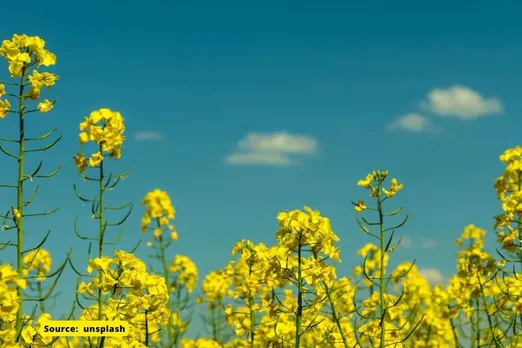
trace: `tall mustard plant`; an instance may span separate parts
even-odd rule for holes
[[[16,247],[16,273],[18,277],[30,278],[27,269],[31,266],[24,263],[25,255],[37,254],[49,236],[50,231],[44,236],[39,244],[27,249],[25,245],[26,227],[26,218],[49,215],[55,213],[59,208],[43,212],[25,212],[37,196],[39,184],[35,186],[31,196],[23,195],[28,184],[40,179],[50,178],[59,172],[59,168],[47,174],[42,174],[43,160],[28,173],[26,169],[27,154],[47,151],[55,146],[61,140],[61,135],[44,146],[36,147],[30,145],[34,143],[45,140],[55,133],[56,129],[36,137],[28,137],[29,129],[27,122],[32,113],[37,113],[45,114],[53,109],[56,100],[41,99],[42,89],[50,90],[59,78],[56,74],[50,72],[42,71],[42,67],[50,67],[56,64],[56,55],[47,49],[45,41],[39,37],[15,34],[11,40],[4,40],[0,48],[0,56],[8,63],[9,80],[0,80],[0,119],[4,119],[11,114],[17,118],[17,127],[16,136],[12,138],[0,138],[0,151],[9,157],[17,161],[16,180],[15,184],[4,184],[0,187],[16,190],[16,202],[7,214],[2,215],[3,220],[2,227],[3,231],[16,230],[16,242],[1,243],[2,249],[11,246]],[[48,271],[44,278],[54,277],[53,283],[45,294],[41,291],[38,297],[25,297],[24,292],[26,281],[18,283],[16,287],[17,294],[16,299],[20,304],[16,308],[16,312],[14,326],[16,343],[23,339],[33,339],[23,335],[22,330],[26,327],[35,315],[23,316],[23,302],[35,302],[42,303],[50,297],[66,264],[67,260],[55,271]],[[2,318],[3,325],[9,328],[12,324],[10,318]],[[10,338],[0,338],[4,344],[13,343]],[[8,148],[7,144],[15,144],[13,151]],[[42,275],[37,276],[42,280]]]
[[[364,201],[353,202],[355,211],[358,215],[362,212],[373,212],[376,221],[369,220],[363,216],[356,220],[361,230],[368,235],[377,240],[377,245],[370,243],[361,252],[364,258],[362,265],[357,270],[364,275],[364,279],[370,291],[370,296],[361,303],[357,310],[364,323],[358,329],[359,333],[358,340],[359,345],[370,345],[381,348],[391,346],[402,345],[416,329],[420,322],[412,322],[413,314],[406,315],[408,311],[408,306],[402,299],[404,292],[402,287],[400,293],[395,295],[388,292],[392,277],[387,275],[387,265],[390,255],[400,243],[401,240],[394,244],[395,231],[400,228],[407,222],[408,216],[396,225],[392,227],[386,227],[385,218],[395,216],[402,211],[402,207],[388,213],[384,211],[383,203],[393,198],[404,187],[395,178],[391,179],[389,189],[383,185],[388,176],[388,171],[374,171],[356,184],[370,191],[369,196],[377,202],[375,208],[369,208]],[[411,269],[407,269],[402,275],[395,275],[395,279],[405,277]],[[372,232],[373,227],[377,229],[376,233]]]
[[[190,296],[195,291],[198,274],[197,267],[189,257],[182,255],[176,255],[169,264],[167,254],[173,242],[178,240],[178,234],[175,230],[173,223],[176,213],[168,194],[164,191],[157,189],[146,194],[141,203],[146,209],[141,221],[141,231],[144,233],[152,231],[152,241],[147,242],[147,246],[156,252],[150,257],[160,262],[161,272],[168,286],[169,292],[167,320],[170,324],[167,330],[166,339],[161,342],[166,347],[179,347],[182,338],[188,327],[190,318],[189,311],[192,304]]]
[[[112,207],[105,205],[105,193],[114,189],[121,180],[127,177],[128,173],[113,175],[106,168],[108,159],[118,160],[121,156],[123,144],[125,138],[124,134],[125,130],[124,120],[120,112],[114,111],[107,108],[92,111],[80,124],[79,144],[83,146],[89,143],[94,145],[95,151],[87,156],[82,152],[78,152],[74,158],[75,164],[78,170],[78,175],[86,181],[97,183],[97,195],[93,198],[87,198],[79,193],[75,185],[74,187],[76,196],[83,202],[91,203],[92,218],[98,221],[98,236],[90,237],[84,236],[80,231],[75,220],[74,230],[79,238],[90,242],[89,251],[90,256],[92,242],[95,244],[97,258],[104,258],[105,246],[116,244],[123,232],[123,228],[120,229],[120,234],[111,242],[106,242],[106,233],[108,227],[122,226],[129,216],[132,210],[132,203]],[[97,279],[97,292],[95,300],[97,304],[96,320],[103,320],[104,293],[100,286],[104,281],[104,276],[102,272],[98,272]],[[109,222],[106,218],[106,210],[121,210],[129,209],[119,222]],[[70,263],[79,276],[88,276],[80,271]],[[104,338],[98,340],[98,347],[103,346]],[[85,310],[85,306],[77,299],[78,306]],[[92,170],[95,174],[86,174],[87,170]],[[85,283],[81,283],[79,287],[83,287]]]

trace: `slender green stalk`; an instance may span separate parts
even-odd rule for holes
[[[99,206],[98,211],[99,217],[99,234],[98,257],[102,258],[104,250],[104,236],[105,230],[104,207],[104,193],[105,189],[104,184],[104,169],[103,160],[102,160],[99,167]],[[100,286],[98,290],[97,304],[98,310],[98,320],[102,320],[103,300],[103,293],[101,285],[103,281],[103,276],[102,272],[99,272],[98,277]],[[104,346],[105,338],[104,336],[99,338],[98,348],[102,348]],[[99,150],[102,154],[102,144],[99,144]]]
[[[459,339],[456,326],[454,321],[451,317],[449,320],[451,326],[453,339],[454,339],[456,347],[458,348],[462,348],[462,346]],[[448,309],[450,309],[450,308],[448,304]]]
[[[325,281],[323,281],[323,285],[325,288],[328,301],[329,302],[332,313],[332,317],[339,331],[343,344],[345,348],[348,348],[348,345],[347,340],[341,325],[339,315],[338,317],[337,312],[334,304],[331,297],[331,290],[327,285]]]
[[[379,195],[377,201],[377,206],[379,217],[379,228],[380,236],[379,234],[381,255],[380,256],[380,264],[379,287],[380,313],[381,321],[384,318],[386,310],[385,305],[385,301],[384,297],[385,293],[384,259],[386,251],[385,240],[385,233],[383,217],[382,201]],[[385,348],[385,343],[386,333],[385,329],[381,324],[380,337],[380,348]],[[378,188],[380,193],[380,182]]]
[[[248,299],[248,304],[250,320],[250,333],[249,338],[250,348],[254,348],[255,336],[255,314],[253,308],[254,301],[253,298],[255,295],[250,295]],[[251,277],[253,271],[254,259],[250,259],[248,262],[249,268],[249,277]]]
[[[146,309],[145,314],[145,341],[144,343],[147,348],[149,345],[149,333],[148,312]]]
[[[159,240],[160,257],[161,259],[163,271],[163,275],[165,279],[168,288],[170,293],[171,286],[169,274],[169,270],[166,259],[165,250],[166,246],[162,235],[160,235]],[[168,347],[172,347],[175,342],[174,335],[173,331],[170,326],[170,322],[172,317],[171,313],[172,303],[170,295],[168,301],[169,317],[168,319],[169,325],[168,330]],[[158,228],[162,228],[161,227],[158,220],[157,222]],[[175,329],[179,330],[179,327]]]
[[[249,339],[250,347],[252,348],[256,345],[254,343],[255,341],[255,314],[253,310],[253,299],[251,298],[250,297],[248,301],[250,320],[250,335]]]
[[[98,257],[103,257],[104,237],[105,228],[104,223],[104,171],[103,160],[99,167],[99,206],[98,210],[99,226],[99,234]],[[98,305],[98,320],[102,320],[103,299],[102,298],[103,294],[102,291],[101,286],[103,279],[103,275],[100,271],[98,275],[100,287],[98,290],[98,300],[97,298]],[[102,151],[102,147],[100,143],[100,152]]]
[[[16,222],[17,230],[17,271],[20,277],[23,275],[24,228],[23,207],[23,186],[24,176],[25,154],[25,144],[24,95],[24,79],[27,71],[25,67],[23,67],[20,79],[18,101],[19,109],[19,134],[18,169],[17,192],[17,209],[20,215]],[[20,305],[16,315],[16,327],[17,333],[21,332],[23,324],[22,322],[23,310],[23,299],[24,295],[22,287],[16,287]]]
[[[42,285],[40,281],[37,281],[37,290],[39,298],[39,299],[43,299],[44,298],[43,293]],[[44,301],[40,301],[40,309],[41,313],[45,313],[45,303]]]
[[[213,306],[211,310],[211,314],[212,314],[211,318],[212,322],[212,336],[215,341],[219,343],[221,343],[220,327],[220,323],[218,323],[218,320],[215,306]]]
[[[301,236],[300,234],[297,252],[297,285],[298,289],[297,298],[297,305],[295,325],[295,343],[294,347],[299,348],[300,346],[301,335],[302,327],[303,300],[303,295],[302,272],[302,268],[301,261],[302,253]]]
[[[498,348],[500,347],[499,342],[495,335],[495,331],[496,327],[493,323],[491,316],[488,310],[488,305],[486,296],[484,292],[484,287],[480,278],[480,275],[477,274],[477,281],[479,285],[480,289],[481,299],[482,299],[488,322],[488,325],[491,336],[491,341],[493,341],[489,343],[494,343],[495,347]]]
[[[175,310],[177,317],[178,323],[180,322],[181,318],[181,301],[182,289],[181,285],[176,288],[176,297]],[[182,332],[178,329],[176,333],[174,335],[174,341],[176,348],[179,344],[181,333]],[[179,329],[179,324],[178,327]]]

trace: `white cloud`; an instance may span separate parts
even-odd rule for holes
[[[422,243],[422,248],[425,249],[431,249],[436,247],[437,246],[437,242],[434,240],[424,240]]]
[[[317,148],[317,141],[312,137],[304,135],[292,135],[286,132],[278,132],[270,134],[252,133],[247,134],[246,138],[238,143],[238,148],[254,152],[273,152],[296,153],[314,153]]]
[[[136,132],[134,138],[138,141],[157,141],[162,140],[162,136],[161,134],[157,132],[147,131],[144,131],[140,132]]]
[[[431,120],[419,114],[415,113],[410,113],[394,120],[388,127],[391,130],[402,130],[412,132],[414,133],[431,132],[433,133],[438,131]]]
[[[287,165],[291,164],[291,160],[285,154],[277,153],[265,153],[248,152],[244,153],[234,153],[230,155],[225,158],[225,162],[229,164],[262,164],[280,166]]]
[[[444,283],[445,279],[445,278],[443,274],[440,270],[433,268],[421,268],[420,270],[419,268],[419,272],[430,284],[435,285],[436,285]]]
[[[305,155],[311,155],[316,152],[318,145],[317,140],[313,137],[306,135],[293,135],[286,132],[276,132],[274,133],[248,133],[245,138],[238,142],[236,151],[225,158],[225,163],[238,165],[255,164],[272,165],[281,166],[293,164],[298,163],[288,155],[298,154]]]
[[[466,120],[472,119],[489,115],[502,113],[504,108],[502,101],[495,97],[486,98],[470,88],[459,85],[455,85],[446,89],[436,88],[430,91],[427,95],[425,101],[421,103],[421,107],[434,113],[442,117],[455,117]]]

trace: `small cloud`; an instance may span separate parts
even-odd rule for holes
[[[301,135],[294,135],[284,132],[279,132],[270,134],[252,133],[247,134],[246,138],[238,143],[238,148],[241,149],[254,152],[271,152],[294,153],[310,154],[315,152],[317,148],[317,140],[311,136]]]
[[[162,140],[162,136],[161,134],[157,132],[147,131],[141,131],[143,132],[139,132],[135,133],[134,138],[135,140],[140,141],[158,141]]]
[[[247,153],[234,153],[230,155],[225,158],[225,162],[229,164],[262,164],[278,166],[282,166],[291,164],[291,160],[285,154],[277,153]]]
[[[436,247],[437,246],[437,242],[434,240],[424,240],[422,243],[422,248],[425,249],[432,249]]]
[[[420,270],[419,268],[419,273],[432,285],[444,284],[445,278],[443,274],[440,270],[433,268],[421,268]]]
[[[401,130],[416,133],[429,132],[434,133],[438,131],[431,120],[419,114],[415,113],[410,113],[394,120],[388,127],[389,130]]]
[[[238,165],[257,164],[281,166],[297,164],[297,161],[291,158],[290,155],[313,155],[317,150],[318,142],[314,137],[306,135],[293,135],[286,132],[277,132],[275,133],[248,133],[244,139],[238,142],[236,151],[225,158],[225,163]]]
[[[412,240],[407,236],[403,236],[405,237],[402,237],[400,244],[401,247],[406,248],[411,248],[412,246]]]
[[[446,89],[436,88],[428,93],[425,101],[421,103],[421,107],[434,113],[442,117],[456,117],[464,120],[468,120],[490,115],[503,113],[504,107],[502,101],[495,97],[491,97],[487,98],[482,96],[476,91],[470,88],[459,85],[455,85]]]

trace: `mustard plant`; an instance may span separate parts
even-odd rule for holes
[[[88,256],[90,260],[92,244],[96,247],[96,258],[104,258],[105,246],[117,244],[123,232],[123,225],[132,212],[132,202],[118,206],[108,206],[105,202],[105,193],[112,190],[124,179],[128,177],[129,173],[113,174],[107,171],[107,159],[119,160],[121,156],[125,129],[124,120],[121,113],[105,108],[94,111],[80,123],[79,142],[82,146],[93,142],[95,151],[87,157],[83,152],[78,152],[74,158],[79,176],[85,181],[97,183],[97,195],[90,199],[80,193],[74,184],[74,192],[80,201],[90,203],[91,207],[92,218],[98,222],[98,236],[86,236],[79,230],[76,219],[74,223],[74,231],[79,238],[89,242]],[[97,303],[97,320],[105,320],[103,312],[105,296],[101,285],[104,281],[104,272],[97,272],[97,295],[88,294],[80,297]],[[106,218],[106,211],[119,211],[127,209],[123,217],[119,221],[111,222]],[[120,231],[116,238],[110,242],[106,241],[106,232],[109,227],[119,227]],[[73,269],[80,277],[92,278],[93,276],[80,271],[70,262]],[[78,292],[76,302],[81,309],[86,310],[86,306],[81,301]],[[97,342],[98,348],[103,346],[105,338],[103,337]],[[85,283],[78,284],[79,288],[85,287]],[[92,171],[95,173],[88,175],[86,171]],[[91,267],[91,273],[95,269]]]
[[[384,184],[388,176],[388,171],[374,171],[356,184],[370,191],[369,196],[375,200],[376,204],[375,208],[369,208],[363,200],[353,203],[354,209],[358,216],[357,223],[362,231],[377,241],[377,245],[370,243],[359,252],[364,258],[361,266],[356,269],[358,273],[364,275],[364,280],[369,290],[369,297],[358,306],[356,310],[363,323],[359,328],[356,317],[354,325],[358,332],[357,338],[358,344],[362,346],[370,344],[376,347],[382,347],[401,345],[414,333],[422,318],[417,322],[412,322],[413,313],[408,314],[408,307],[405,302],[401,301],[404,295],[404,290],[402,286],[399,295],[387,293],[392,277],[387,275],[387,264],[391,253],[400,245],[401,239],[394,244],[395,231],[405,225],[408,219],[408,214],[403,220],[393,227],[386,227],[385,218],[396,216],[404,209],[401,207],[389,213],[385,213],[383,205],[386,201],[392,199],[404,186],[394,178],[390,179],[390,188],[385,188]],[[362,212],[373,212],[376,217],[376,221],[369,220],[362,215]],[[411,269],[406,269],[403,274],[395,275],[395,279],[405,277]],[[377,229],[376,233],[372,232],[373,227]]]
[[[24,264],[24,256],[32,253],[36,256],[50,234],[50,230],[36,246],[29,248],[25,247],[26,226],[26,219],[34,217],[51,215],[57,211],[60,207],[44,212],[26,212],[37,196],[39,185],[34,186],[33,193],[29,196],[24,195],[28,185],[38,180],[51,178],[59,172],[60,167],[47,174],[41,174],[44,162],[40,160],[39,164],[28,173],[26,169],[27,154],[44,152],[54,147],[62,139],[61,135],[47,144],[39,147],[30,145],[46,140],[53,135],[57,129],[52,130],[42,135],[34,137],[27,136],[29,128],[26,118],[37,112],[44,114],[50,111],[54,106],[56,100],[41,99],[41,92],[45,86],[49,91],[59,78],[55,73],[41,71],[41,67],[50,67],[56,64],[56,55],[47,49],[45,41],[39,37],[14,34],[11,40],[4,40],[0,48],[0,56],[8,63],[9,80],[0,80],[0,120],[12,116],[17,118],[17,129],[16,136],[12,138],[0,138],[0,152],[17,161],[16,179],[14,184],[2,184],[0,187],[16,191],[16,202],[7,213],[1,215],[3,220],[2,227],[3,231],[16,230],[16,242],[9,241],[1,244],[1,248],[12,247],[16,248],[16,273],[19,278],[27,277],[27,269]],[[23,302],[35,302],[42,303],[50,297],[62,273],[68,258],[54,271],[49,271],[44,277],[53,278],[53,282],[46,293],[41,292],[38,297],[24,297],[24,290],[27,282],[22,282],[16,286],[17,300],[22,304],[17,307],[14,326],[16,334],[16,342],[20,341],[24,327],[33,319],[34,315],[28,317],[23,315]],[[10,319],[3,318],[2,325],[11,327]],[[8,145],[14,145],[12,151]]]
[[[332,283],[336,276],[335,267],[327,260],[340,261],[339,248],[334,245],[339,239],[332,229],[328,218],[322,217],[319,212],[305,206],[305,212],[296,210],[279,214],[278,219],[280,228],[276,234],[278,243],[276,247],[279,262],[273,262],[271,265],[282,278],[294,286],[296,293],[296,302],[292,313],[295,319],[294,337],[294,348],[302,347],[302,338],[307,331],[320,325],[322,319],[319,315],[327,300],[323,287],[325,283]],[[323,339],[326,343],[332,333],[328,332]]]
[[[198,304],[206,303],[206,314],[201,317],[207,329],[210,333],[212,340],[218,344],[222,345],[230,340],[230,333],[227,327],[226,319],[224,309],[226,300],[232,284],[232,278],[227,276],[224,270],[214,270],[205,276],[201,284],[202,296],[197,301]]]
[[[194,292],[198,276],[197,267],[189,257],[177,254],[169,264],[167,257],[167,253],[173,242],[178,241],[178,235],[172,223],[175,218],[176,211],[167,192],[156,189],[146,194],[141,203],[146,209],[141,221],[141,231],[144,233],[152,231],[152,241],[147,242],[147,246],[155,252],[150,258],[159,261],[161,266],[161,273],[167,284],[169,291],[167,320],[170,324],[167,330],[165,347],[179,347],[180,342],[190,323],[191,317],[189,312],[192,304],[190,295]]]

